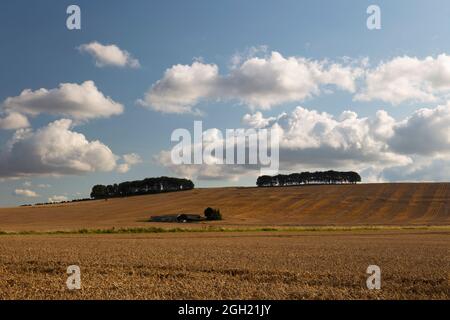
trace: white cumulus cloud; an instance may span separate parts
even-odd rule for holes
[[[3,117],[0,116],[0,129],[11,130],[15,130],[17,129],[29,127],[30,125],[26,116],[16,112],[10,112],[12,113],[8,113]]]
[[[97,171],[111,171],[115,169],[117,156],[113,154],[109,147],[97,140],[89,141],[83,134],[72,131],[71,129],[73,122],[68,119],[62,119],[53,122],[44,127],[34,131],[30,129],[21,129],[16,132],[13,137],[0,152],[0,177],[6,178],[39,175],[51,175],[80,174]]]
[[[411,154],[426,155],[430,156],[444,154],[450,154],[450,103],[437,107],[433,109],[429,108],[422,108],[416,111],[409,117],[395,125],[393,135],[389,141],[391,148],[397,152],[405,154]]]
[[[125,173],[129,171],[131,167],[132,166],[137,164],[142,163],[142,159],[138,154],[134,153],[129,153],[131,154],[126,154],[122,156],[123,160],[124,163],[118,165],[116,170],[120,173]]]
[[[301,57],[286,57],[275,51],[265,57],[251,57],[243,61],[238,60],[234,61],[235,64],[228,74],[220,75],[218,66],[214,64],[206,64],[197,60],[191,65],[175,65],[167,69],[163,77],[154,84],[139,103],[157,111],[169,113],[182,113],[197,112],[192,108],[204,100],[235,101],[253,108],[266,109],[284,103],[302,101],[320,93],[323,86],[334,87],[350,92],[354,92],[356,88],[355,80],[362,75],[362,69],[356,66],[330,62],[312,60]]]
[[[405,102],[436,102],[441,96],[450,94],[450,56],[445,54],[441,54],[434,58],[430,56],[423,59],[408,56],[396,57],[389,61],[381,63],[375,68],[366,71],[364,86],[355,96],[355,100],[364,101],[380,100],[395,105]]]
[[[242,120],[242,123],[250,127],[257,128],[262,128],[266,127],[272,122],[276,120],[276,117],[264,118],[262,114],[263,113],[259,112],[259,111],[253,114],[245,114]]]
[[[34,191],[27,189],[15,189],[14,191],[14,195],[22,197],[38,197],[39,195]]]
[[[197,61],[190,65],[176,65],[166,70],[162,79],[158,80],[146,94],[144,100],[138,100],[139,104],[160,112],[167,113],[186,113],[199,112],[192,109],[201,99],[210,97],[216,88],[219,77],[218,72],[218,66],[211,64],[206,64]]]
[[[77,120],[86,120],[96,118],[102,118],[123,113],[123,105],[113,100],[99,91],[93,81],[86,81],[81,84],[71,83],[61,83],[58,88],[50,89],[50,90],[42,88],[34,91],[30,89],[23,90],[19,96],[9,97],[2,103],[3,109],[7,112],[16,112],[33,116],[43,113],[67,117]]]
[[[84,44],[77,48],[81,51],[90,54],[95,60],[96,66],[101,67],[109,66],[124,67],[139,68],[140,64],[138,60],[132,57],[132,55],[127,51],[120,48],[116,45],[112,44],[108,45],[104,45],[96,41],[90,43]]]

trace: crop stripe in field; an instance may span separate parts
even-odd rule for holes
[[[58,235],[81,234],[117,234],[162,233],[191,233],[214,232],[300,232],[323,231],[356,231],[399,230],[433,230],[450,231],[450,226],[445,225],[441,226],[422,226],[346,226],[320,226],[314,227],[314,226],[278,228],[271,227],[249,228],[227,228],[219,227],[197,228],[171,228],[149,227],[124,228],[94,229],[65,230],[55,231],[22,231],[14,232],[0,231],[0,235]]]

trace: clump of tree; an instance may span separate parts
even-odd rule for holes
[[[310,184],[356,184],[357,182],[361,182],[361,178],[359,174],[353,171],[343,172],[328,170],[330,171],[318,172],[310,172],[294,173],[286,175],[280,174],[273,176],[264,175],[259,177],[258,178],[256,183],[258,187],[281,186],[290,186]]]
[[[90,196],[95,199],[104,199],[116,197],[123,197],[135,195],[151,194],[176,191],[189,190],[194,188],[194,184],[191,180],[178,178],[168,177],[162,176],[164,177],[151,178],[147,178],[143,180],[129,181],[111,185],[95,185],[92,189]]]
[[[208,220],[222,220],[222,217],[219,209],[214,209],[210,207],[209,207],[204,210],[204,215],[207,221]]]

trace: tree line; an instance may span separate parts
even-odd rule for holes
[[[22,207],[38,206],[49,205],[62,204],[69,203],[82,202],[94,200],[91,198],[79,198],[81,199],[76,199],[68,200],[57,202],[41,202],[33,204],[25,204],[19,205]]]
[[[330,170],[329,171],[319,172],[311,172],[293,173],[288,175],[280,174],[274,176],[262,175],[264,176],[259,176],[256,183],[258,187],[279,186],[285,186],[309,184],[348,184],[346,183],[354,184],[361,181],[361,176],[357,173],[352,171],[346,172],[342,172]]]
[[[191,180],[178,178],[168,177],[162,176],[164,177],[148,178],[141,180],[123,182],[118,184],[108,185],[97,185],[93,186],[90,196],[95,199],[102,199],[116,197],[123,197],[135,195],[152,194],[157,193],[189,190],[194,188],[194,184]]]

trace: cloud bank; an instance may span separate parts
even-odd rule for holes
[[[355,81],[362,73],[362,69],[353,66],[307,59],[302,57],[286,57],[275,51],[263,58],[253,57],[249,58],[232,68],[228,74],[224,75],[219,74],[219,67],[214,64],[206,64],[197,60],[190,65],[175,65],[165,71],[163,78],[157,81],[145,95],[144,99],[138,100],[140,104],[154,110],[166,113],[191,113],[196,111],[193,107],[204,100],[236,101],[254,108],[267,109],[284,103],[301,101],[319,94],[324,86],[331,88],[336,88],[350,92],[355,92]]]
[[[153,85],[138,103],[153,110],[165,113],[199,113],[197,106],[203,102],[225,101],[236,102],[254,109],[266,110],[286,103],[301,102],[312,97],[338,89],[350,93],[355,101],[380,101],[393,105],[404,103],[442,103],[448,100],[450,93],[450,55],[442,54],[435,57],[430,56],[422,59],[408,56],[395,57],[374,67],[369,66],[368,58],[360,59],[345,58],[343,63],[334,62],[329,60],[315,60],[293,56],[284,57],[281,53],[274,51],[264,57],[242,56],[233,57],[232,66],[227,74],[220,74],[217,64],[207,64],[197,60],[190,65],[175,65],[166,70],[162,78]]]
[[[396,120],[383,110],[378,110],[373,118],[359,117],[354,111],[344,111],[337,117],[324,112],[298,107],[289,114],[283,113],[276,117],[265,118],[260,112],[244,115],[243,122],[251,128],[272,128],[277,130],[280,140],[280,170],[285,171],[321,170],[325,169],[354,170],[362,172],[365,181],[402,180],[427,180],[442,181],[450,179],[450,105],[444,105],[433,108],[425,108],[417,110],[403,120]],[[259,175],[259,166],[197,165],[173,165],[170,160],[170,150],[164,150],[156,156],[157,161],[171,171],[186,177],[202,179],[224,179],[235,180],[242,174]],[[435,171],[439,163],[442,167],[442,171]]]

